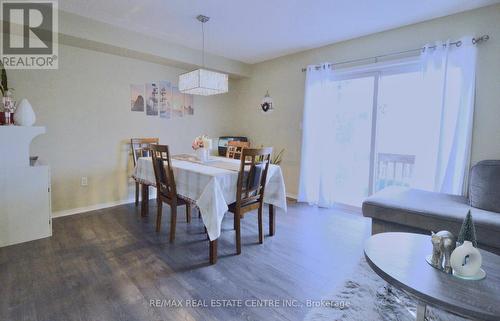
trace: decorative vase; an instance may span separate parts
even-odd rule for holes
[[[27,99],[22,99],[17,108],[14,114],[14,120],[16,125],[23,126],[31,126],[35,123],[36,119],[36,117],[31,105]]]
[[[204,162],[208,161],[208,149],[204,148],[200,148],[196,150],[196,152],[197,156],[201,162]]]
[[[472,242],[468,241],[464,241],[463,245],[456,248],[451,255],[450,262],[454,272],[456,275],[464,277],[471,277],[476,275],[480,270],[482,263],[482,258],[479,250],[472,246]]]

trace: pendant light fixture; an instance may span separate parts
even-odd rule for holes
[[[228,92],[228,75],[226,74],[205,69],[205,43],[204,24],[209,21],[209,17],[202,15],[198,15],[197,20],[201,22],[202,26],[202,65],[199,69],[179,75],[179,88],[180,92],[187,94],[206,96],[211,95],[224,93]]]

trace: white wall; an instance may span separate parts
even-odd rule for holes
[[[254,65],[251,77],[237,81],[236,90],[238,111],[238,134],[249,136],[254,144],[273,146],[277,149],[286,148],[283,166],[287,190],[291,194],[297,194],[299,173],[301,134],[301,124],[303,108],[305,75],[300,69],[310,64],[340,61],[369,57],[396,51],[418,48],[424,44],[435,40],[456,39],[466,35],[477,35],[490,34],[490,40],[479,47],[477,71],[477,90],[472,153],[472,161],[476,162],[483,159],[500,158],[500,40],[500,4],[467,12],[351,40],[316,49],[282,57]],[[258,111],[259,103],[268,88],[277,109],[272,114],[264,115]]]
[[[129,178],[132,168],[128,142],[131,137],[159,137],[161,143],[169,144],[173,153],[189,152],[192,139],[196,136],[205,133],[213,137],[232,133],[231,125],[233,117],[229,94],[205,98],[194,97],[195,115],[167,120],[130,111],[130,84],[139,84],[156,80],[168,80],[177,84],[178,75],[186,71],[171,67],[79,48],[61,45],[59,51],[59,70],[26,70],[22,71],[8,70],[10,86],[14,88],[16,99],[27,98],[32,104],[37,117],[36,125],[46,126],[48,132],[36,139],[32,145],[31,153],[50,163],[52,174],[52,206],[54,212],[124,200],[133,196],[135,186]],[[88,176],[88,187],[80,187],[81,176]]]

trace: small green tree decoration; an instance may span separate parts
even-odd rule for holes
[[[468,241],[472,242],[473,246],[477,248],[477,244],[475,228],[472,218],[471,211],[469,210],[463,222],[458,238],[458,242],[463,245],[464,241]]]

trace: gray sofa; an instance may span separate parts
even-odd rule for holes
[[[449,230],[457,236],[466,213],[470,210],[475,224],[477,237],[480,248],[500,254],[500,161],[481,161],[471,169],[469,189],[470,200],[463,196],[445,194],[400,187],[389,187],[366,199],[362,205],[363,215],[372,218],[372,234],[392,231],[411,232],[428,234],[432,231]]]

